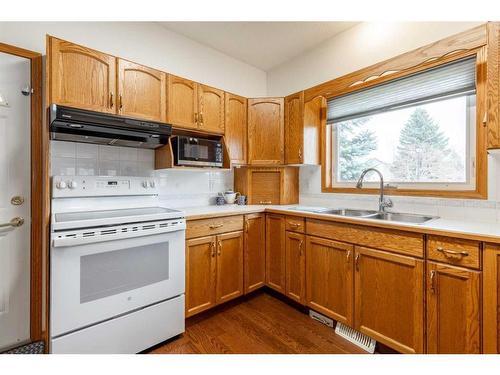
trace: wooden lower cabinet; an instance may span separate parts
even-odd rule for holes
[[[304,234],[286,231],[285,238],[286,263],[285,268],[286,275],[285,290],[286,295],[293,300],[301,304],[305,304],[305,236]]]
[[[281,215],[271,214],[266,214],[266,285],[273,289],[282,293],[285,293],[286,283],[286,272],[285,274],[286,264],[285,237],[285,217]]]
[[[186,317],[192,316],[243,294],[243,231],[234,232],[186,240]]]
[[[316,237],[312,236],[306,236],[306,303],[310,308],[347,325],[353,326],[353,245]]]
[[[216,295],[216,302],[219,304],[237,297],[243,295],[243,231],[228,233],[217,236],[217,272]]]
[[[261,213],[251,214],[245,216],[244,256],[244,292],[248,293],[265,286],[265,248],[266,226],[265,214]]]
[[[483,286],[483,352],[489,354],[500,353],[500,245],[494,245],[486,244],[484,249]]]
[[[427,353],[469,354],[480,353],[480,272],[428,261],[427,269]]]
[[[355,308],[355,329],[402,353],[424,353],[424,261],[415,258],[367,248],[355,246]]]
[[[217,265],[216,252],[216,235],[186,240],[186,317],[191,316],[215,306],[216,302],[216,269]]]

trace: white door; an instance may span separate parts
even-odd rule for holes
[[[30,336],[30,176],[30,108],[31,98],[22,94],[21,89],[30,84],[30,60],[0,52],[0,240],[0,352],[5,349],[19,345],[29,340]],[[19,222],[24,218],[24,224],[19,226],[7,226],[3,224]],[[15,201],[14,197],[19,197],[25,202]]]

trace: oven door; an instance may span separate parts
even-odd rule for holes
[[[177,230],[171,232],[111,240],[86,244],[51,247],[51,334],[53,338],[68,332],[73,331],[170,298],[183,294],[185,289],[185,250],[184,246],[185,230]]]

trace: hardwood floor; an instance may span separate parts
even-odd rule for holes
[[[334,354],[352,354],[365,352],[334,333],[333,329],[311,319],[306,313],[302,312],[283,301],[265,292],[257,293],[222,306],[199,316],[188,319],[186,323],[186,332],[182,335],[167,342],[151,349],[146,353],[159,354],[291,354],[297,353]]]

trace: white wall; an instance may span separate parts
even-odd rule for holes
[[[0,22],[0,41],[45,54],[45,41],[46,33],[54,36],[152,67],[238,94],[250,97],[266,96],[266,76],[265,72],[208,47],[166,29],[156,23],[148,22]]]
[[[269,71],[267,79],[268,85],[268,96],[284,96],[338,77],[423,46],[446,37],[474,27],[485,22],[404,22],[398,23],[364,22],[345,31],[322,43],[313,49]]]

